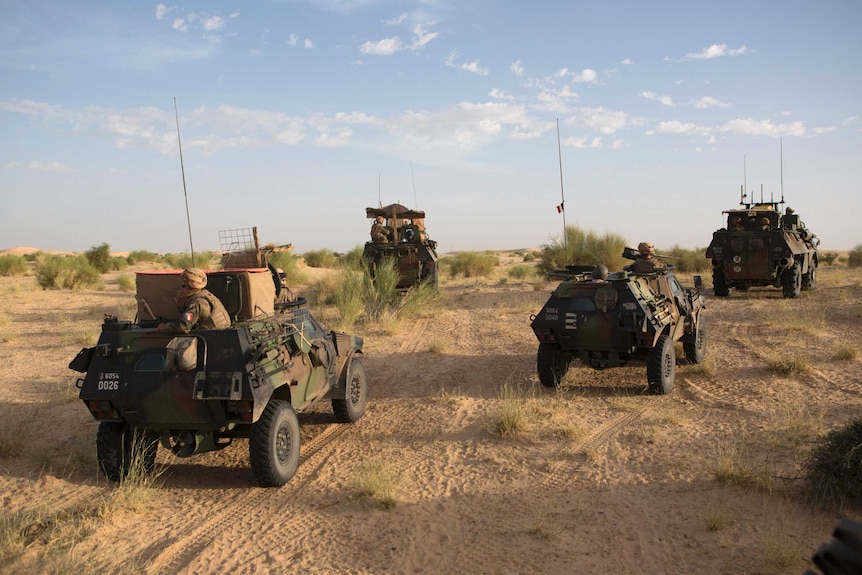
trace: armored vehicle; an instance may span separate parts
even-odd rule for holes
[[[232,321],[230,328],[173,332],[158,326],[179,316],[174,298],[180,285],[180,271],[137,272],[138,315],[133,322],[106,316],[97,345],[80,351],[68,367],[86,375],[78,379],[79,396],[99,424],[96,439],[98,464],[108,478],[118,482],[128,474],[133,461],[140,461],[147,470],[154,466],[158,443],[181,458],[225,448],[238,438],[248,439],[251,470],[261,486],[281,486],[298,470],[300,450],[300,432],[297,414],[320,400],[330,399],[336,422],[353,422],[362,417],[366,406],[367,378],[360,358],[363,342],[361,338],[324,329],[310,313],[305,298],[282,298],[283,280],[274,268],[233,268],[207,273],[207,289],[221,300]]]
[[[552,388],[561,384],[574,358],[598,370],[626,365],[630,359],[645,356],[648,388],[651,393],[666,394],[673,389],[676,367],[675,341],[682,342],[686,360],[699,364],[704,358],[706,347],[706,334],[703,315],[705,303],[700,291],[701,279],[695,275],[695,289],[686,289],[681,286],[675,275],[673,266],[661,267],[647,273],[634,273],[632,265],[620,272],[608,273],[604,266],[567,266],[566,269],[549,274],[562,280],[538,314],[532,317],[532,328],[538,340],[537,369],[540,383]],[[622,256],[635,260],[635,251],[627,247]]]
[[[727,297],[733,288],[744,291],[757,286],[781,287],[784,298],[797,298],[802,290],[812,290],[816,288],[816,278],[819,238],[809,231],[798,215],[788,208],[782,213],[780,208],[784,201],[776,202],[746,203],[744,192],[740,202],[741,208],[724,211],[727,227],[715,231],[705,254],[712,262],[714,294],[719,297]]]
[[[399,275],[399,279],[396,288],[402,291],[427,281],[437,285],[437,263],[436,242],[428,237],[424,224],[425,212],[418,210],[411,210],[398,203],[378,208],[366,208],[366,214],[369,219],[375,220],[372,230],[372,240],[365,243],[362,259],[372,275],[383,262],[388,260],[394,262]]]

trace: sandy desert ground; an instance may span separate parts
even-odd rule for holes
[[[238,441],[222,451],[176,461],[162,448],[157,461],[164,471],[154,487],[135,493],[143,502],[119,501],[121,491],[97,473],[94,442],[97,424],[77,398],[69,363],[81,347],[95,343],[104,313],[133,317],[134,295],[117,289],[116,276],[108,276],[105,291],[41,291],[32,277],[0,277],[0,379],[4,419],[24,422],[17,431],[27,438],[19,455],[0,457],[3,541],[0,571],[8,573],[282,574],[387,573],[542,574],[803,573],[814,550],[827,540],[839,517],[862,518],[862,508],[824,509],[810,505],[802,491],[802,463],[817,438],[862,412],[862,360],[835,358],[841,348],[862,351],[862,271],[821,267],[818,289],[788,301],[775,289],[753,290],[718,299],[707,286],[708,360],[701,366],[679,364],[674,392],[665,396],[647,396],[643,364],[599,372],[576,365],[559,391],[541,387],[535,372],[536,341],[528,325],[554,286],[533,281],[443,279],[441,307],[399,328],[361,325],[370,393],[367,415],[356,424],[336,424],[326,403],[301,415],[303,448],[298,475],[280,489],[257,488],[248,464],[248,442]],[[358,488],[358,475],[376,464],[394,477],[394,505],[387,508]],[[507,438],[495,432],[493,423],[502,408],[514,405],[523,410],[526,430]],[[794,357],[805,369],[784,376],[770,365]],[[311,310],[325,320],[332,310]]]

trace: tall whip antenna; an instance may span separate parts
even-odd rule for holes
[[[564,260],[567,261],[568,254],[567,245],[566,216],[565,218],[565,202],[563,184],[563,179],[560,135],[559,120],[556,118],[558,142],[558,150],[560,174],[561,192],[561,202],[559,210],[563,217],[563,231],[564,253]]]
[[[381,190],[381,174],[379,171],[378,178],[378,207],[382,209]]]
[[[783,183],[783,138],[780,138],[780,184],[781,200],[781,204],[784,204]]]
[[[416,195],[415,177],[412,160],[410,161],[411,169],[411,174],[413,186],[414,198],[414,209],[418,210],[418,203]]]
[[[184,171],[184,167],[181,144],[179,123],[178,118],[178,110],[176,101],[176,97],[174,97],[175,111],[178,139],[179,152],[180,156],[182,177],[183,183],[186,210],[191,252],[192,267],[195,267],[195,257],[192,236],[192,232],[190,220],[186,182]]]

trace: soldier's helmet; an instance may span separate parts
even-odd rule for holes
[[[185,268],[180,276],[181,285],[184,287],[188,287],[192,289],[203,289],[207,284],[207,277],[203,270],[196,268]]]
[[[638,252],[642,255],[655,255],[655,248],[653,244],[649,242],[641,242],[638,246]]]
[[[600,264],[593,268],[591,275],[592,275],[592,279],[597,280],[606,280],[608,276],[608,268],[604,265]]]
[[[760,223],[763,225],[768,225],[770,224],[770,220],[768,217],[764,216],[760,219]]]
[[[377,223],[383,223],[384,219],[383,216],[378,215],[375,220],[376,220]]]

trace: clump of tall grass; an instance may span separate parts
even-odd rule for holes
[[[771,357],[767,359],[768,366],[774,373],[786,376],[808,372],[811,368],[810,361],[807,357],[799,356],[779,356],[777,357]]]
[[[357,470],[353,479],[354,489],[358,495],[372,498],[377,502],[377,506],[382,509],[392,509],[397,503],[396,495],[398,479],[398,474],[395,466],[391,461],[378,457],[363,462]]]
[[[285,280],[288,286],[294,286],[307,283],[307,279],[303,273],[299,270],[298,257],[289,252],[273,252],[269,258],[269,263],[278,269],[281,269],[285,274]]]
[[[451,275],[456,276],[460,275],[466,278],[475,277],[487,277],[493,274],[494,270],[500,265],[500,260],[498,256],[491,252],[462,252],[452,256],[446,257],[439,260],[437,264],[442,264],[448,268]]]
[[[132,265],[143,262],[160,263],[162,258],[158,254],[143,250],[136,250],[129,253],[127,260],[130,265]]]
[[[338,265],[345,268],[355,270],[360,270],[362,266],[362,258],[364,251],[364,246],[357,246],[344,254],[336,254]]]
[[[567,226],[565,232],[565,239],[557,238],[543,248],[539,266],[542,272],[561,269],[570,264],[593,265],[605,264],[611,271],[619,270],[629,262],[620,256],[627,242],[623,236],[613,233],[607,233],[600,235],[591,230],[587,232],[575,226]]]
[[[192,254],[185,252],[186,253],[165,254],[160,260],[173,269],[183,269],[195,267],[206,270],[210,268],[210,263],[213,258],[212,252],[208,251],[196,252],[193,259]]]
[[[847,263],[848,267],[854,268],[858,267],[862,267],[862,244],[858,244],[850,251],[848,256]]]
[[[336,261],[336,254],[329,249],[323,248],[319,250],[312,250],[303,254],[303,258],[309,267],[318,268],[331,268],[335,267]]]
[[[36,418],[36,408],[30,404],[14,404],[2,403],[0,407],[0,457],[17,457],[26,451],[29,447],[33,447],[28,443],[33,441],[33,437],[24,431]]]
[[[117,283],[119,291],[127,292],[134,291],[136,283],[135,280],[135,276],[128,274],[123,274],[117,277]]]
[[[855,360],[858,354],[858,350],[854,346],[847,344],[839,344],[837,348],[836,347],[835,358],[836,360],[845,361],[850,361]]]
[[[24,275],[28,269],[27,263],[23,256],[20,256],[11,254],[8,254],[0,256],[0,275],[5,276],[11,276]]]
[[[537,267],[533,265],[519,264],[509,269],[507,273],[510,278],[520,280],[537,276],[540,273]]]
[[[825,251],[823,252],[818,252],[818,263],[824,265],[833,265],[836,261],[840,253],[836,252]]]
[[[676,270],[681,272],[698,273],[711,269],[711,261],[705,258],[705,250],[701,248],[689,249],[683,248],[676,244],[668,251],[661,250],[660,253],[669,256],[664,263],[675,266]]]
[[[828,433],[811,453],[805,464],[807,490],[817,504],[842,506],[847,499],[858,500],[862,497],[862,417],[854,417],[844,426]]]
[[[98,270],[89,263],[84,256],[73,257],[47,256],[38,261],[36,268],[36,279],[39,286],[43,289],[83,289],[87,288],[99,290],[104,289],[104,283]]]
[[[491,431],[503,437],[514,437],[528,429],[531,419],[531,411],[529,403],[529,397],[516,386],[506,382],[499,389],[497,394],[499,400],[496,408],[492,413],[490,417]]]

